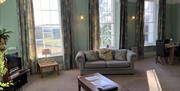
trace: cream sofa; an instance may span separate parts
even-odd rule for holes
[[[85,51],[81,51],[77,53],[76,58],[77,66],[78,64],[81,76],[83,74],[95,73],[96,72],[103,74],[133,74],[134,72],[134,62],[136,59],[136,54],[130,50],[125,49],[122,49],[118,50],[111,50],[112,52],[113,57],[115,57],[114,56],[116,52],[116,51],[120,51],[123,50],[127,51],[126,58],[126,60],[120,61],[113,58],[114,59],[110,60],[104,60],[100,59],[92,61],[87,61],[86,54],[85,56]],[[121,56],[120,54],[119,56]]]

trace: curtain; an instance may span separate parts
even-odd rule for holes
[[[136,36],[135,37],[136,41],[136,45],[138,54],[137,54],[139,57],[140,58],[144,57],[144,0],[137,0],[136,15],[137,13],[136,18],[137,16],[136,21]]]
[[[17,0],[19,15],[20,34],[21,38],[20,38],[22,49],[21,51],[22,63],[23,68],[29,68],[31,70],[31,74],[32,72],[36,72],[36,57],[35,40],[34,26],[33,9],[32,0]]]
[[[122,49],[126,48],[126,43],[127,39],[126,41],[127,35],[127,0],[121,0],[121,9],[120,13],[121,11],[120,15],[121,13],[120,20],[121,18],[120,23],[120,47],[118,48]]]
[[[158,24],[158,40],[163,40],[165,36],[164,35],[165,27],[166,13],[166,0],[159,0],[159,11]]]
[[[74,44],[73,39],[73,34],[71,20],[72,22],[72,12],[73,12],[72,10],[73,0],[61,0],[61,14],[62,30],[63,39],[64,47],[64,59],[65,69],[70,69],[74,67],[75,67],[75,58],[74,60],[75,56]]]
[[[90,50],[94,49],[98,49],[100,46],[100,36],[99,21],[99,0],[89,0],[89,49],[92,49]]]

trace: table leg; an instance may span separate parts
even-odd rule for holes
[[[56,66],[53,66],[53,70],[56,71]]]
[[[40,68],[41,79],[42,78],[43,78],[42,68]]]
[[[40,68],[38,63],[37,66],[37,73],[40,73]]]
[[[170,52],[169,63],[172,64],[173,64],[174,60],[173,62],[174,58],[174,47],[172,47],[171,49],[170,47]]]
[[[55,66],[57,67],[57,73],[59,76],[59,72],[60,70],[59,65]]]
[[[78,91],[81,91],[81,87],[78,81]]]

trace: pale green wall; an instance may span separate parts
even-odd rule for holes
[[[168,5],[167,6],[167,11],[166,16],[167,14],[166,20],[167,18],[166,25],[166,29],[165,34],[166,32],[166,38],[173,38],[174,41],[180,42],[180,24],[179,26],[180,22],[180,4],[170,4]]]
[[[88,0],[74,0],[74,7],[73,5],[74,9],[73,7],[74,14],[73,12],[74,18],[74,20],[72,24],[73,24],[74,36],[74,41],[76,54],[79,50],[87,50],[88,48],[88,43],[89,39],[88,41],[89,38],[88,33],[89,29],[88,25],[89,27],[88,23],[89,25],[89,19],[88,15],[89,17],[88,10]],[[86,18],[84,20],[80,20],[80,16],[82,15]]]
[[[74,19],[72,22],[73,26],[73,30],[74,34],[73,37],[75,45],[75,50],[76,54],[79,50],[87,50],[88,48],[88,37],[89,39],[88,32],[89,28],[88,13],[88,0],[74,0],[73,11],[74,11],[73,14]],[[8,42],[8,46],[16,47],[20,48],[19,45],[20,44],[19,39],[19,32],[18,17],[16,4],[16,0],[7,0],[7,2],[3,5],[0,6],[0,28],[8,28],[6,29],[11,30],[14,32],[11,36],[10,40]],[[180,16],[180,4],[172,5],[167,4],[167,12],[166,31],[166,37],[172,37],[176,40],[180,41],[180,26],[177,25],[180,24],[180,17],[178,17],[176,16]],[[135,21],[128,21],[128,40],[127,44],[129,48],[135,45]],[[129,2],[128,5],[128,17],[135,15],[135,11],[136,7],[135,3]],[[84,20],[80,20],[79,18],[81,14],[82,15],[86,18]],[[119,42],[118,38],[117,41],[118,42]],[[118,32],[117,34],[119,34]]]
[[[127,34],[127,47],[130,48],[134,46],[135,46],[135,31],[136,27],[135,24],[135,20],[132,20],[130,19],[131,17],[136,15],[136,3],[134,2],[128,2],[127,10],[128,16],[128,22],[127,31],[128,29]]]
[[[115,9],[114,7],[115,13],[115,19],[114,17],[115,26],[114,24],[115,30],[115,48],[119,48],[119,44],[120,40],[119,42],[120,36],[119,38],[120,34],[120,0],[115,0]]]
[[[176,5],[173,9],[177,10],[176,11],[175,15],[177,15],[174,17],[177,17],[173,20],[175,20],[173,23],[172,21],[173,25],[175,21],[176,27],[175,25],[176,28],[174,29],[176,29],[174,34],[176,34],[176,39],[179,43],[180,41],[180,4],[176,4]],[[173,17],[172,16],[172,18],[173,18]]]
[[[10,38],[7,43],[7,47],[17,47],[18,51],[20,47],[18,46],[20,45],[19,42],[20,44],[19,39],[19,30],[18,17],[16,4],[16,0],[8,0],[2,5],[0,5],[0,26],[1,30],[2,28],[6,28],[6,29],[14,32],[11,34],[10,33]]]

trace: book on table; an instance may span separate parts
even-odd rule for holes
[[[117,91],[118,89],[118,87],[114,85],[113,85],[108,82],[104,80],[98,78],[100,77],[97,76],[93,76],[89,77],[86,77],[86,80],[90,81],[93,85],[97,86],[97,88],[101,91]]]

